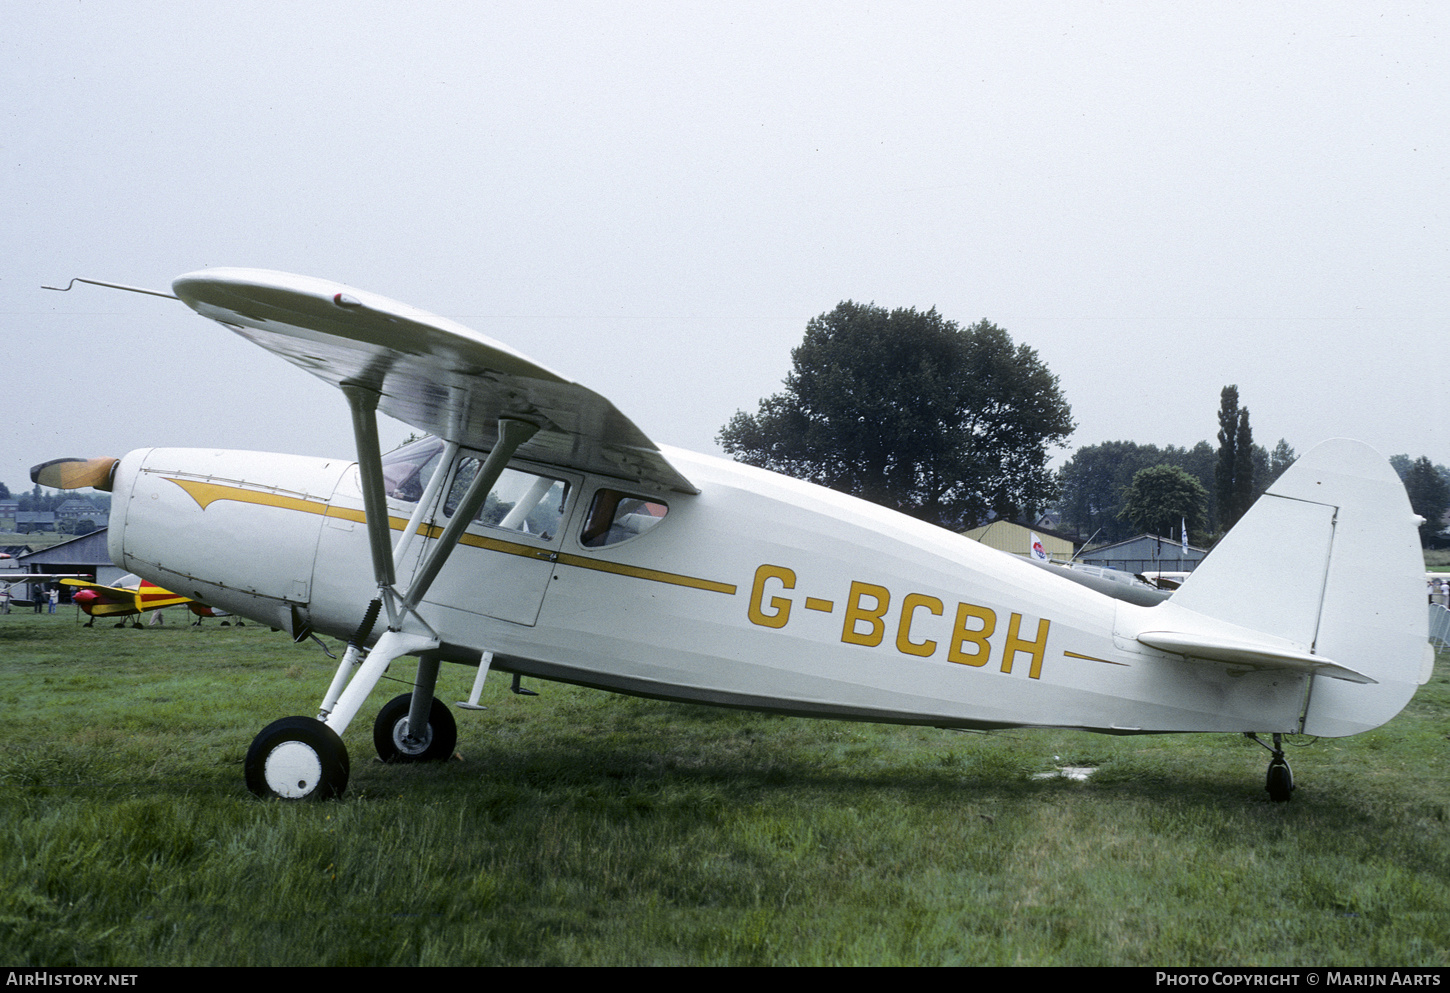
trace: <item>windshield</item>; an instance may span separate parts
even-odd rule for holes
[[[444,446],[442,439],[430,436],[404,445],[384,455],[382,461],[385,494],[390,498],[410,502],[419,501],[430,478],[437,469]]]

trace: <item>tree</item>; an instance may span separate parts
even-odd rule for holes
[[[1264,483],[1265,488],[1271,485],[1296,461],[1297,457],[1294,449],[1287,443],[1286,439],[1281,438],[1273,451],[1269,456],[1268,469]]]
[[[1219,413],[1218,454],[1215,470],[1215,515],[1217,528],[1224,531],[1230,529],[1248,509],[1258,494],[1254,481],[1268,471],[1269,455],[1253,443],[1248,408],[1239,408],[1237,386],[1231,385],[1223,388]]]
[[[723,448],[737,459],[846,492],[947,527],[970,527],[994,515],[1012,520],[1040,509],[1055,493],[1055,481],[1047,466],[1049,446],[1060,445],[1075,427],[1055,377],[1029,346],[1014,344],[1006,331],[984,320],[965,328],[931,310],[887,309],[848,301],[809,322],[803,342],[792,353],[792,366],[783,391],[762,400],[756,415],[738,411],[717,437]]]
[[[1155,446],[1125,441],[1112,441],[1080,448],[1059,470],[1060,504],[1065,521],[1070,522],[1082,537],[1110,542],[1129,537],[1133,528],[1121,515],[1124,494],[1136,473],[1142,469],[1168,461],[1163,451]]]
[[[1249,412],[1247,407],[1240,409],[1234,449],[1234,492],[1231,518],[1224,523],[1224,529],[1228,530],[1246,513],[1258,495],[1255,485],[1260,455],[1266,471],[1267,467],[1267,454],[1259,447],[1254,445],[1249,420]]]
[[[1162,448],[1125,441],[1114,441],[1080,448],[1059,471],[1060,505],[1065,521],[1074,526],[1081,537],[1110,542],[1128,538],[1135,532],[1133,526],[1122,514],[1125,496],[1135,474],[1142,469],[1160,465],[1172,465],[1184,470],[1204,487],[1206,495],[1213,492],[1216,452],[1207,441],[1200,441],[1191,450],[1170,445]],[[1206,497],[1201,528],[1208,530],[1210,495]]]
[[[1450,502],[1450,487],[1442,475],[1427,457],[1422,456],[1411,465],[1404,478],[1404,484],[1414,512],[1426,520],[1419,526],[1422,545],[1428,546],[1439,537],[1442,527],[1442,519]]]
[[[1159,465],[1138,471],[1127,490],[1121,515],[1139,531],[1161,535],[1169,535],[1185,521],[1191,532],[1202,529],[1204,508],[1208,493],[1204,486],[1188,472],[1176,466]]]
[[[1392,455],[1388,460],[1401,478],[1402,482],[1406,480],[1414,463],[1407,454]],[[1450,487],[1450,468],[1437,463],[1433,467]]]
[[[1235,384],[1222,388],[1219,416],[1218,453],[1215,471],[1215,517],[1220,528],[1225,531],[1233,520],[1234,490],[1235,449],[1238,420],[1238,392]]]

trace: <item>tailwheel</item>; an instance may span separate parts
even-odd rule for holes
[[[412,733],[408,718],[412,695],[405,693],[389,701],[380,711],[374,725],[374,743],[380,758],[385,762],[419,762],[448,760],[453,754],[457,740],[456,723],[448,707],[435,697],[432,701],[427,725],[418,733]]]
[[[1294,786],[1292,772],[1286,760],[1281,756],[1277,756],[1271,762],[1267,771],[1265,788],[1274,802],[1286,802],[1291,799]]]
[[[291,800],[318,800],[339,797],[344,793],[349,779],[350,766],[346,748],[338,735],[325,724],[313,718],[297,716],[280,719],[267,726],[254,740],[247,754],[244,765],[247,786],[252,793],[263,798],[273,797]]]
[[[1256,742],[1271,752],[1271,761],[1266,774],[1265,788],[1273,802],[1281,803],[1290,801],[1295,787],[1292,773],[1284,753],[1281,733],[1273,733],[1273,746],[1266,745],[1253,733],[1248,733],[1244,736]]]

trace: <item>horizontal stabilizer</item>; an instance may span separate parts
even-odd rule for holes
[[[1137,641],[1151,648],[1196,659],[1212,661],[1258,669],[1269,668],[1288,669],[1304,673],[1321,675],[1363,684],[1371,684],[1378,681],[1364,674],[1320,656],[1284,647],[1227,637],[1166,631],[1151,631],[1138,634]]]

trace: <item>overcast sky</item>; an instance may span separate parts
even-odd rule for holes
[[[346,404],[338,392],[171,301],[82,286],[64,295],[39,288],[81,276],[167,290],[175,275],[215,265],[272,268],[336,279],[461,321],[608,396],[655,441],[708,451],[730,415],[778,389],[808,320],[847,299],[930,309],[966,324],[986,317],[1034,348],[1060,380],[1079,427],[1067,450],[1112,439],[1185,446],[1214,437],[1220,388],[1235,382],[1261,445],[1285,438],[1300,452],[1338,435],[1450,465],[1445,352],[1450,346],[1450,147],[1450,7],[1442,3],[682,3],[169,3],[8,0],[0,10],[0,321],[4,321],[0,482],[26,489],[29,465],[60,456],[120,455],[139,446],[179,445],[345,455],[353,451]],[[408,433],[390,422],[385,448]]]

